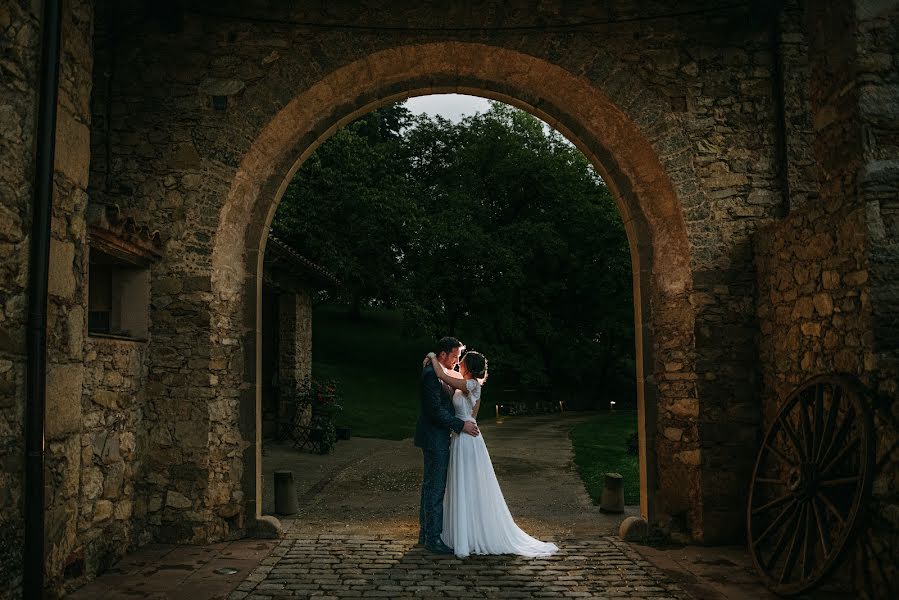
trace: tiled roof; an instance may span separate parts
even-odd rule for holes
[[[341,283],[337,276],[323,267],[304,257],[286,243],[270,233],[266,247],[265,262],[273,266],[278,262],[286,261],[295,269],[306,275],[310,275],[332,285],[341,286]]]

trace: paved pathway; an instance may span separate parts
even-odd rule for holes
[[[328,456],[299,453],[284,445],[268,447],[263,458],[265,485],[263,511],[271,512],[273,470],[286,468],[293,470],[300,504],[296,525],[307,533],[334,533],[417,538],[422,455],[410,440],[396,441],[353,438],[350,442],[339,442],[335,454]],[[507,418],[501,424],[485,419],[481,424],[482,432],[505,497],[515,520],[527,532],[539,537],[549,535],[568,538],[604,536],[616,532],[623,516],[602,514],[592,503],[573,465],[573,455],[568,433],[574,424],[590,419],[591,415],[566,413],[541,416]],[[627,514],[638,512],[635,506]]]
[[[544,559],[531,559],[509,556],[473,556],[463,560],[433,555],[413,545],[413,540],[395,540],[374,536],[346,535],[310,535],[290,532],[269,558],[228,596],[228,600],[269,600],[277,598],[389,598],[398,600],[408,598],[588,598],[687,599],[691,597],[628,546],[611,537],[587,541],[559,540],[560,554]]]
[[[435,556],[416,546],[421,454],[410,441],[358,440],[338,444],[337,456],[327,457],[295,453],[278,446],[270,447],[263,463],[267,482],[274,469],[290,468],[295,472],[301,508],[286,538],[264,563],[228,597],[232,600],[257,600],[277,598],[344,598],[367,597],[400,598],[691,598],[685,592],[628,546],[611,537],[623,517],[602,514],[590,500],[574,468],[568,432],[573,425],[593,417],[570,413],[482,422],[482,430],[501,486],[516,522],[531,534],[560,544],[560,554],[546,559],[529,559],[511,556],[474,556],[464,560]]]
[[[269,446],[263,461],[266,483],[264,498],[270,503],[272,470],[288,468],[294,471],[301,512],[285,524],[290,528],[282,541],[243,540],[201,547],[149,545],[120,562],[108,573],[69,596],[70,600],[267,600],[277,598],[437,598],[605,598],[721,600],[726,597],[757,600],[768,596],[744,565],[745,551],[732,548],[733,562],[720,561],[720,549],[659,550],[630,546],[611,535],[622,518],[602,514],[590,501],[574,469],[567,431],[588,416],[570,414],[507,419],[503,424],[482,423],[482,429],[504,493],[516,522],[531,534],[559,544],[560,554],[543,560],[506,556],[474,556],[464,560],[431,555],[416,546],[421,457],[410,441],[359,439],[339,443],[336,454],[323,456],[295,452],[288,446]],[[222,567],[235,569],[236,573],[220,573]]]
[[[249,539],[203,546],[179,546],[168,544],[148,544],[123,559],[103,575],[73,593],[66,596],[66,600],[223,600],[278,547],[278,541]],[[229,569],[223,574],[220,569]]]

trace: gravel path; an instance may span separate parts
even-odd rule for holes
[[[273,512],[272,472],[277,469],[293,470],[301,509],[292,526],[295,532],[365,535],[372,534],[403,538],[417,537],[418,506],[422,466],[421,452],[410,440],[396,441],[354,438],[339,443],[334,454],[323,456],[294,451],[289,445],[269,446],[263,459],[266,486],[263,505],[265,512]],[[575,469],[568,432],[576,424],[589,419],[590,415],[567,413],[551,415],[507,418],[501,423],[483,421],[481,428],[505,497],[518,524],[532,535],[562,537],[602,536],[615,532],[623,516],[603,515],[591,502]],[[628,514],[638,513],[636,506]]]

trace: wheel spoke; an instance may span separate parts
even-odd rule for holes
[[[836,388],[831,395],[831,403],[824,427],[815,455],[815,462],[820,463],[825,446],[831,438],[836,422],[839,404],[839,400],[842,396],[840,388]]]
[[[775,478],[769,478],[759,477],[755,479],[755,482],[760,483],[774,485],[787,485],[787,481]]]
[[[815,394],[813,410],[813,441],[810,453],[810,457],[816,457],[822,435],[823,423],[823,398],[825,389],[823,385],[818,385],[815,390]]]
[[[782,452],[773,446],[766,443],[764,447],[779,457],[790,467],[796,467],[797,463],[792,460],[788,457]]]
[[[781,414],[779,418],[782,428],[790,441],[798,453],[801,462],[805,460],[805,455],[797,436],[792,426]]]
[[[822,547],[823,557],[826,558],[829,553],[826,541],[826,538],[817,506],[817,501],[815,497],[812,496],[811,503],[820,540]]]
[[[794,493],[792,491],[776,499],[756,508],[752,510],[752,514],[758,514],[778,505],[782,504],[793,497]]]
[[[859,437],[854,437],[851,441],[847,442],[843,448],[827,465],[821,472],[825,475],[830,473],[831,469],[836,466],[845,455],[857,445],[860,441]]]
[[[805,456],[811,456],[813,451],[814,445],[807,407],[804,400],[801,396],[797,403],[800,414],[799,422]]]
[[[805,518],[803,526],[803,542],[799,575],[803,581],[806,577],[806,570],[809,560],[809,551],[811,550],[812,554],[811,558],[814,559],[814,537],[811,530],[811,509],[807,503],[804,507],[805,513]]]
[[[822,491],[815,496],[820,498],[822,502],[829,511],[836,517],[839,522],[841,526],[845,526],[845,520],[829,498]]]
[[[850,406],[844,419],[836,433],[831,440],[827,449],[820,457],[818,464],[828,464],[831,453],[841,446],[846,436],[848,435],[854,421],[854,407]]]
[[[753,546],[757,546],[762,541],[779,525],[785,516],[796,504],[796,500],[794,498],[783,510],[769,525],[763,533],[753,542]]]
[[[783,583],[787,576],[791,574],[794,562],[795,562],[794,553],[795,550],[803,514],[806,507],[801,505],[795,519],[796,524],[791,542],[784,563],[779,580],[779,583]]]
[[[822,480],[818,482],[818,485],[825,487],[834,487],[844,485],[854,484],[859,480],[859,476],[851,476],[842,478],[827,480]]]
[[[789,531],[790,531],[789,527],[784,527],[781,531],[777,542],[772,553],[769,557],[765,564],[765,571],[770,571],[777,561],[784,549],[785,549]]]

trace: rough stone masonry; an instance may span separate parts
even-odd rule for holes
[[[56,596],[90,578],[130,548],[152,541],[202,542],[243,536],[253,525],[259,509],[256,335],[261,255],[282,185],[308,154],[340,125],[381,104],[416,94],[455,92],[482,94],[526,109],[565,133],[596,166],[615,194],[633,251],[641,417],[642,505],[653,524],[701,543],[736,542],[743,537],[746,489],[764,426],[796,384],[819,373],[842,372],[857,377],[868,391],[878,430],[878,464],[871,509],[872,546],[887,581],[895,578],[899,506],[897,373],[899,369],[899,112],[897,3],[836,0],[778,3],[776,14],[702,0],[678,2],[619,0],[578,4],[524,0],[434,6],[410,2],[160,2],[73,0],[65,4],[51,254],[46,507],[48,593]],[[21,585],[24,377],[37,66],[41,21],[37,3],[13,0],[0,5],[0,578],[0,598],[16,598]],[[160,232],[161,256],[149,268],[149,330],[145,339],[102,339],[88,334],[89,210],[114,205],[136,225]]]

